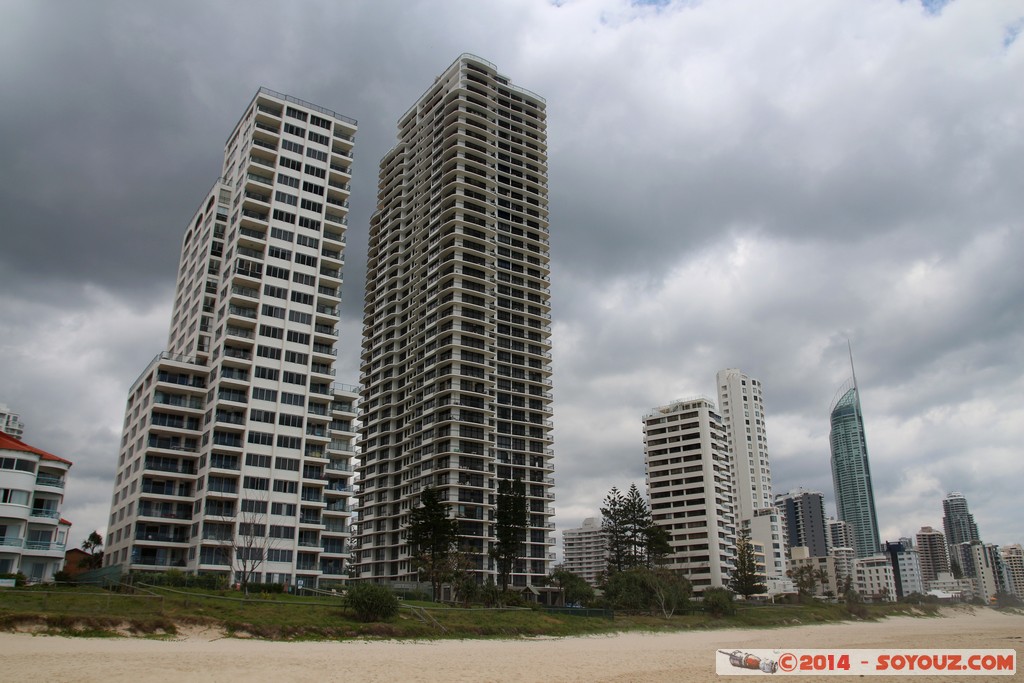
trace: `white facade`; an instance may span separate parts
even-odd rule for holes
[[[0,404],[0,431],[14,437],[19,440],[23,438],[24,430],[24,425],[21,421],[19,415],[11,411],[6,404]]]
[[[105,564],[153,572],[175,567],[191,573],[217,573],[229,578],[315,586],[320,579],[343,580],[349,555],[356,388],[334,384],[337,330],[355,121],[318,106],[261,88],[228,138],[221,175],[185,229],[167,351],[158,355],[133,384],[128,397],[105,548]]]
[[[1024,600],[1024,550],[1020,544],[1014,544],[1000,547],[1000,551],[1012,591],[1018,598]]]
[[[673,551],[668,557],[668,567],[680,572],[690,580],[696,594],[707,588],[726,586],[735,560],[736,523],[732,490],[731,460],[724,425],[712,402],[704,397],[677,401],[657,408],[643,417],[644,447],[647,488],[654,522],[668,533]]]
[[[716,376],[719,406],[732,459],[733,485],[737,523],[751,532],[751,539],[764,547],[766,560],[766,576],[772,578],[783,578],[786,573],[787,544],[779,510],[775,510],[766,431],[766,419],[761,382],[734,368],[720,370]]]
[[[853,527],[848,523],[835,518],[829,518],[827,523],[828,533],[828,544],[830,549],[834,547],[845,548],[855,548]]]
[[[4,432],[0,432],[0,573],[23,573],[30,582],[48,582],[62,568],[70,523],[61,517],[65,486],[71,462],[26,444]]]
[[[772,484],[765,425],[765,413],[761,383],[736,369],[730,368],[718,372],[716,376],[720,412],[726,431],[728,445],[733,458],[734,494],[738,519],[751,519],[755,510],[773,506]]]
[[[888,555],[877,554],[872,556],[858,558],[853,562],[854,579],[854,588],[866,601],[875,602],[891,602],[897,599],[894,570]]]
[[[938,597],[965,600],[971,600],[977,592],[977,582],[973,579],[969,578],[955,579],[951,572],[939,572],[936,579],[925,584],[927,592]]]
[[[510,83],[492,63],[464,54],[445,70],[399,121],[398,142],[380,162],[377,207],[370,224],[361,365],[362,409],[359,521],[359,578],[378,582],[411,581],[418,577],[405,539],[410,513],[424,488],[438,488],[459,526],[461,546],[468,551],[478,582],[496,577],[496,567],[488,552],[493,542],[497,484],[502,478],[525,481],[529,509],[528,536],[511,575],[513,587],[544,583],[553,561],[553,474],[546,105],[542,98]]]
[[[895,571],[898,575],[899,582],[897,595],[900,599],[913,593],[924,594],[924,584],[922,580],[922,576],[919,551],[904,545],[900,550],[890,555],[891,558],[895,558]]]
[[[598,576],[607,569],[608,553],[600,519],[591,517],[583,520],[581,527],[572,529],[566,529],[562,531],[563,554],[562,568],[584,578],[587,582],[596,587]]]

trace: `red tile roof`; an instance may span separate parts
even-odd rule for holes
[[[72,465],[71,461],[52,454],[24,443],[16,438],[4,432],[0,432],[0,450],[9,450],[27,452],[38,455],[44,460],[54,461]]]

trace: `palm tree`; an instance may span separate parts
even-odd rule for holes
[[[82,542],[81,549],[87,552],[90,556],[80,561],[79,566],[83,568],[96,569],[102,567],[103,549],[103,538],[96,529],[90,533],[87,539]]]

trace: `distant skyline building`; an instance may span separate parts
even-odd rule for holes
[[[823,557],[828,555],[829,545],[824,506],[824,498],[821,492],[796,489],[785,494],[776,495],[775,505],[780,511],[784,520],[789,547],[804,546],[808,548],[811,557]]]
[[[853,365],[851,352],[851,380],[838,393],[830,408],[830,432],[831,464],[838,518],[851,524],[854,536],[854,547],[859,558],[870,557],[879,552],[879,532],[859,390]]]
[[[717,372],[716,377],[719,406],[733,461],[733,487],[737,519],[740,528],[748,531],[752,540],[763,547],[765,555],[765,569],[768,576],[774,578],[784,578],[786,570],[786,545],[780,513],[774,506],[771,472],[767,443],[766,418],[761,382],[733,367]]]
[[[495,543],[496,492],[499,480],[523,480],[529,507],[528,531],[510,581],[516,587],[545,584],[554,558],[554,509],[551,336],[546,104],[543,98],[512,83],[488,61],[464,53],[439,75],[399,120],[397,142],[379,164],[377,204],[369,229],[361,366],[362,393],[358,579],[377,582],[416,581],[420,575],[405,534],[424,488],[438,489],[459,529],[460,541],[478,583],[497,578],[497,567],[489,552]]]
[[[643,417],[645,469],[653,522],[667,532],[672,551],[667,558],[667,567],[687,577],[698,595],[708,588],[726,586],[735,560],[736,522],[732,490],[732,462],[724,424],[712,401],[705,397],[679,400],[654,409]]]
[[[828,531],[828,536],[827,541],[830,552],[835,548],[855,548],[854,537],[854,532],[851,525],[845,521],[830,517],[826,524]]]
[[[222,168],[184,230],[167,348],[155,357],[131,386],[127,400],[104,549],[104,566],[119,565],[123,570],[163,572],[172,567],[190,574],[217,574],[234,583],[249,581],[316,587],[322,580],[340,581],[348,579],[356,387],[334,383],[349,187],[356,121],[317,105],[261,87],[249,103],[224,145]]]
[[[886,542],[884,551],[889,555],[893,570],[897,599],[902,599],[911,594],[924,592],[919,552],[902,539],[897,542]]]
[[[964,495],[958,492],[949,492],[942,501],[943,511],[943,524],[947,545],[953,546],[963,543],[968,543],[982,540],[973,516],[970,512],[968,504]]]
[[[938,578],[939,573],[946,573],[950,572],[948,547],[943,533],[929,526],[924,526],[916,535],[916,545],[919,553],[921,568],[922,580],[925,585]]]
[[[1019,543],[1000,547],[1003,562],[1012,591],[1018,598],[1024,600],[1024,550]]]
[[[24,425],[20,419],[20,415],[15,413],[5,404],[0,404],[0,431],[20,440],[24,434]]]
[[[607,570],[608,552],[600,518],[592,517],[583,520],[581,527],[562,530],[563,556],[562,568],[579,576],[596,588],[599,574]]]

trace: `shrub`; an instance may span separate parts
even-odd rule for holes
[[[7,579],[15,579],[16,583],[16,587],[21,587],[25,585],[26,581],[26,577],[23,573],[20,572],[16,573],[0,573],[0,578]]]
[[[352,610],[360,621],[368,622],[387,621],[394,617],[399,612],[399,602],[397,598],[387,587],[370,583],[359,583],[349,588],[345,600],[347,607]]]
[[[55,573],[53,577],[55,583],[75,586],[77,583],[72,575],[64,570],[62,570]]]
[[[702,594],[704,611],[716,617],[720,617],[733,612],[733,593],[725,588],[716,588],[706,589]]]

